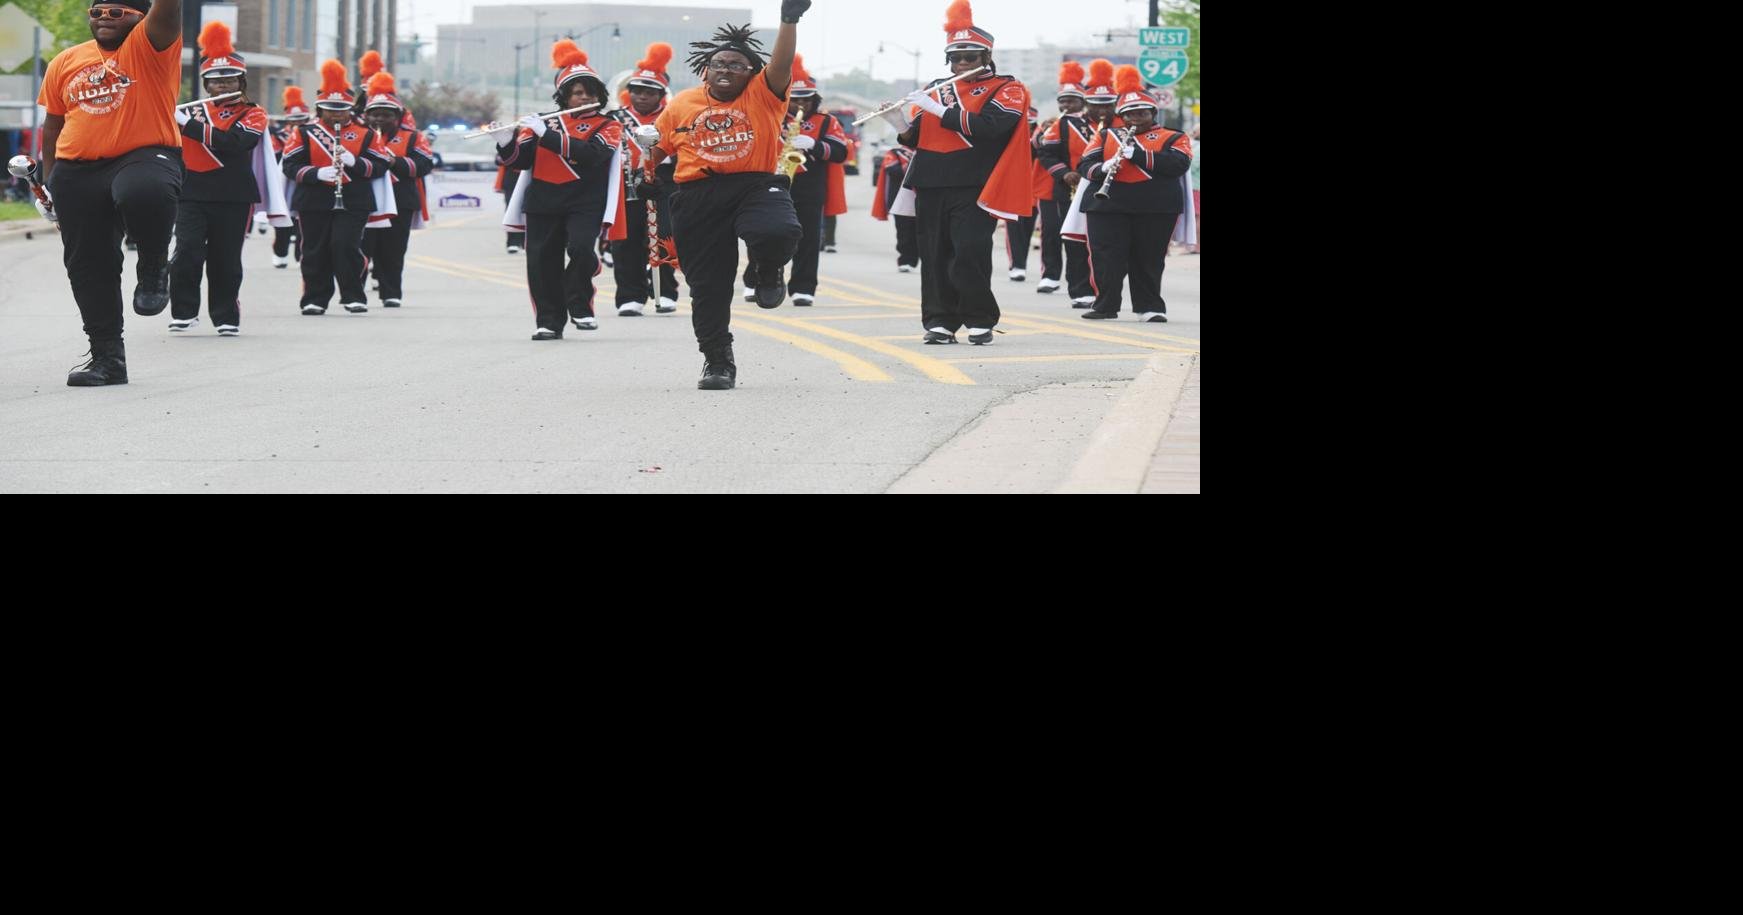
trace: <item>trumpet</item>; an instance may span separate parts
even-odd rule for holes
[[[180,110],[202,105],[211,102],[220,101],[234,97],[238,97],[242,95],[241,91],[237,91],[179,104],[175,106],[176,110]]]
[[[1125,136],[1120,136],[1120,131],[1116,130],[1115,135],[1119,142],[1120,152],[1114,161],[1104,167],[1104,178],[1102,184],[1095,192],[1095,198],[1100,199],[1105,199],[1109,197],[1116,176],[1123,163],[1126,159],[1124,155],[1125,150],[1129,148],[1135,139],[1137,132],[1135,128],[1123,128]]]
[[[886,105],[852,122],[853,126],[859,126],[886,113],[896,110],[906,103],[904,99]],[[942,89],[962,79],[979,73],[984,70],[992,69],[984,65],[958,75],[927,89],[928,92]]]
[[[514,126],[520,118],[513,122],[492,122],[484,126],[481,130],[463,135],[467,139],[485,136],[495,131],[508,127]],[[544,113],[535,113],[531,115],[543,119],[599,108],[601,103],[590,103],[590,104],[562,110]]]

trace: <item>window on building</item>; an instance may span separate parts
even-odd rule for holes
[[[283,47],[294,49],[298,47],[297,36],[297,0],[285,0],[284,30],[285,40]]]
[[[314,22],[315,0],[304,0],[303,7],[303,18],[302,47],[306,52],[315,50]]]
[[[278,0],[269,0],[268,9],[268,28],[267,45],[273,47],[280,47],[279,32]]]

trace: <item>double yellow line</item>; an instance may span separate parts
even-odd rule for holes
[[[832,361],[851,379],[869,382],[891,382],[895,380],[888,372],[862,357],[819,341],[790,332],[787,328],[806,331],[899,360],[913,367],[930,380],[945,384],[974,385],[973,379],[956,367],[940,359],[911,352],[877,339],[798,319],[740,309],[734,312],[733,325],[747,332],[775,340]],[[487,268],[471,266],[413,254],[406,261],[422,268],[454,277],[474,280],[526,291],[524,277]]]

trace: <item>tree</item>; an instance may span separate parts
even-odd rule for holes
[[[488,92],[467,90],[452,84],[426,82],[414,83],[408,91],[401,93],[402,100],[418,119],[420,125],[453,123],[482,124],[496,120],[499,104],[497,96]]]
[[[1161,14],[1162,25],[1176,27],[1186,27],[1191,29],[1191,40],[1187,50],[1190,60],[1190,66],[1186,75],[1173,88],[1177,96],[1184,99],[1198,99],[1200,95],[1201,47],[1200,3],[1193,0],[1165,0]]]
[[[46,36],[42,52],[44,66],[57,53],[65,48],[91,39],[88,15],[89,0],[0,0],[0,7],[10,2],[37,21],[53,38],[52,43]],[[16,73],[29,73],[31,65],[27,60],[17,68]]]

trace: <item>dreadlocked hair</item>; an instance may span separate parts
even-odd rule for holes
[[[732,50],[743,54],[750,60],[753,72],[761,70],[767,65],[762,42],[754,37],[755,33],[748,24],[741,26],[726,25],[716,30],[711,41],[691,42],[689,46],[694,49],[687,59],[692,72],[699,77],[704,76],[708,64],[716,53],[726,50]]]

